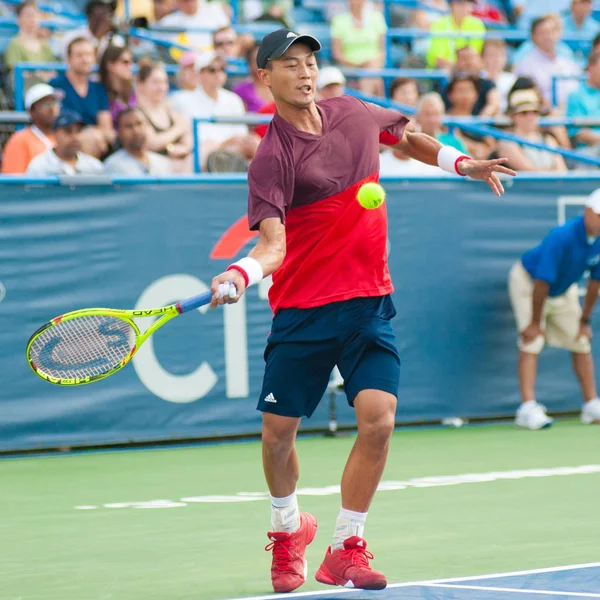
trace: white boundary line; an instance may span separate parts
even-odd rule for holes
[[[514,593],[540,595],[579,597],[586,598],[600,598],[600,594],[592,593],[567,592],[563,591],[555,591],[527,589],[481,586],[458,585],[450,584],[435,584],[431,583],[423,586],[424,587],[451,589],[480,590],[478,591],[493,591]]]
[[[497,578],[509,577],[556,572],[589,568],[600,568],[600,562],[580,564],[546,568],[473,576],[431,580],[426,580],[392,584],[388,585],[386,589],[393,589],[420,586],[428,586],[433,587],[439,584],[446,584],[457,582],[473,581]],[[319,596],[324,596],[360,592],[364,592],[364,590],[332,587],[331,589],[325,589],[318,591],[278,594],[273,593],[260,596],[246,596],[235,598],[229,600],[268,600],[304,598]],[[600,594],[590,596],[589,594],[582,597],[595,597],[600,598]],[[564,592],[555,592],[549,591],[548,594],[564,594]],[[459,586],[446,586],[449,587],[461,587]]]

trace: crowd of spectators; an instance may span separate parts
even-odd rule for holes
[[[270,92],[257,77],[256,52],[262,34],[286,25],[314,33],[325,41],[317,90],[320,100],[352,91],[393,103],[412,117],[410,126],[479,159],[504,155],[515,170],[562,171],[580,166],[551,151],[524,143],[574,150],[600,158],[600,125],[587,127],[541,126],[539,117],[600,117],[600,23],[595,19],[591,0],[548,0],[544,2],[464,0],[420,0],[416,9],[394,4],[385,15],[380,0],[240,0],[238,21],[257,24],[252,34],[237,32],[230,3],[213,0],[130,0],[130,21],[125,22],[124,0],[90,0],[81,8],[85,20],[54,30],[43,26],[52,16],[41,12],[33,0],[27,0],[13,9],[17,33],[2,47],[3,86],[9,97],[22,90],[21,102],[31,119],[31,126],[16,131],[2,148],[2,174],[110,173],[163,175],[193,173],[195,157],[204,171],[246,170],[268,126],[247,117],[270,115],[276,110]],[[384,174],[440,174],[382,146],[381,169]],[[477,116],[513,135],[504,140],[466,126]],[[497,27],[528,32],[528,39],[517,42],[483,35]],[[15,66],[24,63],[52,66],[26,71],[20,86],[15,85]],[[422,31],[418,36],[387,38],[389,27]],[[436,70],[432,78],[407,76],[412,68]],[[396,69],[403,69],[402,77],[387,76]]]

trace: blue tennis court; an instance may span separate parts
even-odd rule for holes
[[[390,600],[532,600],[537,597],[550,597],[554,600],[560,600],[574,598],[600,598],[600,562],[587,564],[477,576],[392,584],[382,591],[370,591],[346,589],[337,589],[290,594],[273,594],[248,598],[243,600],[271,600],[277,598],[315,598],[326,600],[347,596],[353,600],[365,599]]]

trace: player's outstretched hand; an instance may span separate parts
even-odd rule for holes
[[[232,304],[238,302],[245,290],[245,279],[239,271],[231,269],[213,278],[211,286],[211,290],[214,294],[210,304],[210,308],[215,308],[219,305],[226,304]]]
[[[471,178],[482,180],[488,183],[495,195],[499,196],[504,193],[504,188],[497,174],[500,173],[511,176],[515,176],[516,172],[511,169],[504,166],[508,159],[504,158],[490,160],[465,160],[460,162],[457,166],[460,173]]]

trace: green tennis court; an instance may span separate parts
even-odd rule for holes
[[[11,459],[0,461],[0,600],[217,600],[269,594],[269,555],[263,550],[270,518],[257,442],[238,444]],[[598,499],[600,492],[600,439],[598,427],[586,427],[574,421],[560,421],[549,431],[521,431],[508,424],[457,429],[414,429],[396,432],[382,487],[371,509],[364,534],[375,557],[374,566],[384,571],[392,583],[561,566],[598,560]],[[316,540],[308,549],[309,579],[300,591],[322,590],[324,596],[332,590],[311,580],[332,535],[339,504],[337,485],[353,437],[309,438],[298,441],[302,464],[300,508],[313,512],[321,524]]]

